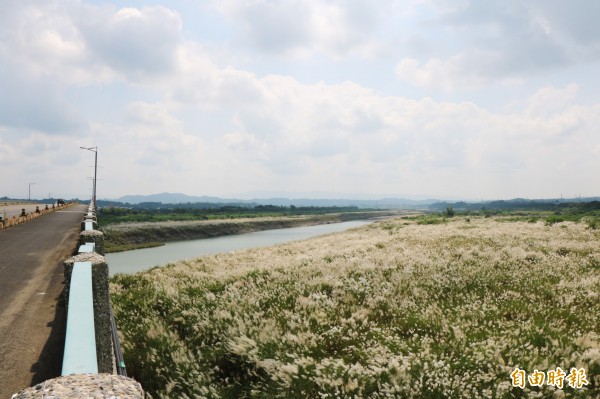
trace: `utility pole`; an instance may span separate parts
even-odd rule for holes
[[[31,185],[37,184],[35,183],[29,183],[29,190],[28,201],[31,201]]]
[[[91,151],[95,153],[95,162],[94,169],[95,167],[93,186],[93,194],[92,199],[95,205],[96,199],[96,191],[97,171],[97,158],[98,148],[97,146],[93,147],[81,147],[83,146],[79,147],[82,149]]]

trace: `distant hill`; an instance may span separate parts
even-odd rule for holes
[[[452,202],[442,201],[433,203],[429,205],[429,210],[440,211],[446,210],[449,206],[456,210],[487,210],[485,209],[507,210],[546,209],[544,210],[560,209],[562,205],[585,204],[596,204],[600,202],[600,197],[587,197],[583,198],[577,197],[576,198],[534,199],[530,199],[518,198],[507,200],[483,201],[479,202],[464,202],[466,201]]]
[[[267,205],[284,206],[289,207],[290,205],[299,206],[329,207],[332,206],[355,206],[361,208],[397,208],[424,209],[436,201],[432,199],[428,200],[416,200],[400,198],[364,199],[322,199],[300,198],[265,198],[245,200],[239,199],[226,199],[218,197],[204,196],[192,196],[180,193],[168,193],[164,193],[147,195],[128,195],[109,201],[132,204],[149,203],[176,204],[199,203],[222,204],[246,204],[250,206],[259,205]]]
[[[202,203],[219,203],[242,202],[246,202],[239,200],[228,200],[217,197],[205,196],[192,196],[180,193],[172,193],[164,192],[164,193],[145,195],[129,195],[118,198],[115,201],[124,203],[137,204],[144,202],[158,202],[166,204]]]
[[[321,199],[299,198],[268,198],[266,199],[254,199],[250,201],[264,205],[288,206],[292,205],[297,206],[329,207],[334,206],[346,207],[349,206],[355,206],[360,208],[403,209],[422,209],[426,208],[436,200],[413,200],[400,198],[368,199]]]
[[[303,207],[309,206],[318,207],[343,207],[354,206],[359,208],[392,209],[416,209],[442,211],[451,206],[456,210],[475,210],[483,208],[504,209],[514,209],[550,207],[554,204],[599,201],[600,197],[553,199],[531,199],[518,198],[506,200],[472,202],[468,201],[455,201],[427,199],[386,198],[376,199],[318,198],[287,198],[281,197],[246,199],[227,199],[210,196],[192,196],[180,193],[169,193],[165,193],[146,195],[128,195],[109,201],[98,201],[105,206],[116,206],[120,203],[135,205],[147,203],[171,205],[190,204],[206,204],[202,207],[239,206],[253,207],[257,205],[271,205],[288,207],[292,205]]]

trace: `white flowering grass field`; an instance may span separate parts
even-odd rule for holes
[[[440,224],[418,224],[415,220],[399,219],[383,221],[349,231],[300,242],[187,261],[132,276],[118,275],[112,280],[111,293],[124,348],[129,373],[139,380],[152,398],[600,398],[600,232],[582,223],[563,222],[549,226],[543,223],[511,222],[481,218],[454,218]],[[569,386],[566,378],[562,390],[551,384],[512,386],[511,373],[518,367],[528,374],[558,369],[583,369],[586,374],[578,389]]]

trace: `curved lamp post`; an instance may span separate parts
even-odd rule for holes
[[[98,147],[97,146],[93,147],[84,147],[80,146],[81,149],[87,150],[91,151],[95,153],[95,168],[93,186],[93,198],[92,198],[95,205],[96,199],[96,191],[97,171],[97,151]]]

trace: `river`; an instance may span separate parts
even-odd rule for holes
[[[305,239],[325,234],[341,231],[371,223],[373,221],[363,220],[328,224],[269,230],[212,238],[171,242],[159,247],[148,248],[105,254],[111,274],[123,273],[129,274],[149,269],[155,266],[164,265],[186,259],[199,257],[203,255],[222,253],[244,249],[270,246],[276,244]]]

